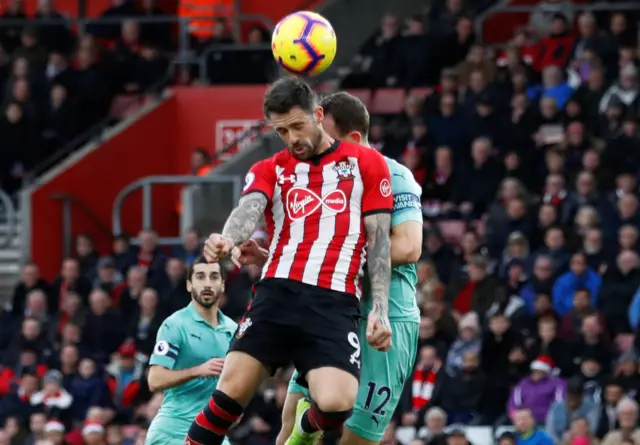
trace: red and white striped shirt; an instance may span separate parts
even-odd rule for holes
[[[245,178],[244,195],[255,192],[263,193],[269,200],[265,215],[268,233],[271,240],[268,259],[263,269],[262,278],[285,278],[324,288],[356,295],[359,299],[361,290],[359,283],[366,258],[364,216],[378,212],[391,212],[393,205],[389,171],[386,161],[378,152],[358,145],[344,142],[336,142],[330,149],[311,160],[303,161],[297,160],[286,150],[255,164]]]

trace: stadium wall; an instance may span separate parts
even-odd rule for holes
[[[63,255],[63,209],[61,203],[53,198],[55,194],[68,194],[73,196],[105,226],[112,227],[112,209],[117,194],[127,185],[143,177],[154,175],[176,175],[189,173],[191,152],[198,146],[214,152],[260,119],[264,86],[250,87],[211,87],[177,88],[163,102],[144,113],[133,123],[125,124],[100,145],[89,145],[52,171],[46,174],[23,194],[24,202],[28,203],[27,254],[40,265],[43,276],[49,280],[58,273]],[[174,186],[153,187],[153,228],[162,236],[177,236],[179,221],[177,210],[180,187]],[[111,248],[111,237],[102,231],[82,207],[76,204],[72,209],[72,234],[87,233],[94,237],[99,252],[109,252]],[[123,230],[135,236],[142,227],[141,193],[133,193],[125,202],[123,210]]]

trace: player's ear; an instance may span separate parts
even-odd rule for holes
[[[362,136],[359,132],[355,131],[353,131],[348,133],[348,139],[354,143],[359,144],[362,142]]]
[[[189,293],[191,293],[193,289],[191,281],[188,279],[186,282],[186,288]]]
[[[314,111],[313,113],[317,123],[320,124],[321,124],[324,118],[324,111],[322,107],[321,106],[317,106]]]

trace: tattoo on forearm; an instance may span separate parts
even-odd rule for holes
[[[391,218],[389,214],[381,213],[365,217],[364,222],[367,239],[367,260],[369,279],[371,284],[372,302],[372,309],[385,317],[388,315],[388,300],[391,275],[390,244],[390,226]]]
[[[249,239],[253,233],[258,223],[262,218],[267,205],[267,198],[260,193],[251,193],[240,199],[239,204],[231,213],[227,220],[223,229],[222,235],[232,239],[236,245],[240,244]]]

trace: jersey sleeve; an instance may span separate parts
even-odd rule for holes
[[[150,365],[157,365],[165,367],[169,369],[173,369],[180,352],[182,344],[182,337],[179,328],[174,321],[169,320],[165,320],[158,331],[156,339],[156,343],[149,362]]]
[[[253,165],[245,178],[245,183],[243,189],[243,196],[255,192],[261,193],[271,200],[274,190],[276,182],[276,178],[275,163],[273,158],[268,158]]]
[[[391,213],[393,206],[393,199],[391,187],[389,168],[383,156],[375,150],[371,149],[367,149],[361,157],[360,173],[363,181],[362,214],[365,215],[380,212],[384,212]]]
[[[398,164],[394,167],[390,167],[393,197],[394,203],[391,218],[391,226],[393,227],[408,221],[414,221],[422,224],[423,222],[421,199],[422,190],[420,186],[415,180],[412,173],[404,166]]]

